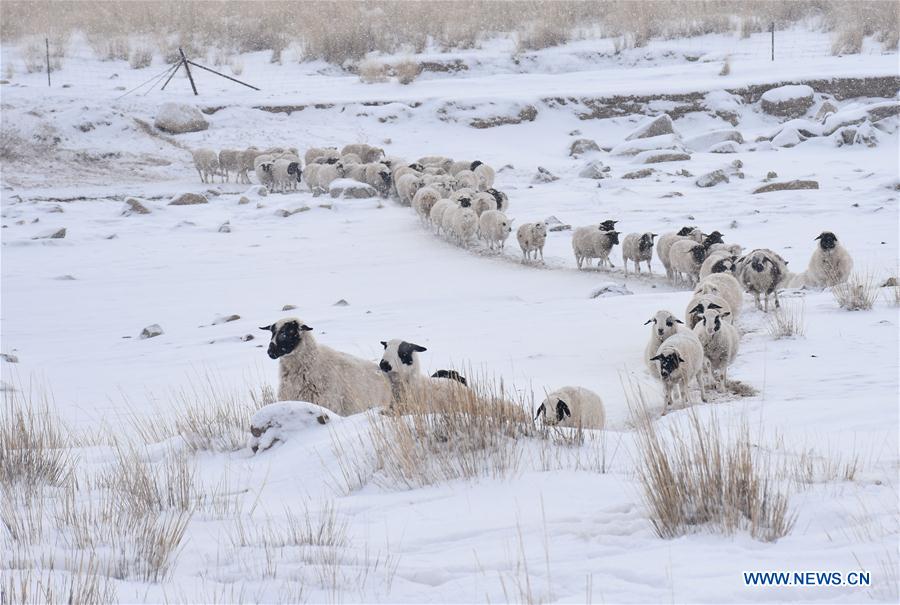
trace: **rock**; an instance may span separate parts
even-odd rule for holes
[[[889,277],[886,281],[882,283],[880,287],[897,287],[898,285],[898,279],[895,277]]]
[[[794,128],[785,128],[771,140],[772,146],[788,148],[795,146],[806,139]]]
[[[586,178],[598,180],[606,178],[608,171],[609,173],[611,169],[598,160],[592,160],[585,164],[578,174],[579,178]]]
[[[739,228],[739,224],[737,220],[732,220],[730,224],[729,228],[733,230]]]
[[[621,178],[626,179],[639,179],[648,177],[652,175],[656,170],[649,168],[642,169],[624,174]]]
[[[174,205],[178,206],[183,205],[191,205],[204,204],[208,203],[208,199],[204,195],[200,194],[187,192],[180,195],[170,201],[168,205]]]
[[[815,115],[815,120],[819,122],[824,122],[828,115],[835,113],[839,110],[831,101],[825,100],[822,104],[817,111]]]
[[[291,304],[287,304],[283,306],[281,310],[283,311],[287,311],[296,309],[297,308],[295,305]]]
[[[701,176],[696,180],[696,184],[698,187],[705,188],[712,187],[723,182],[728,184],[729,178],[722,169],[716,170]]]
[[[720,143],[711,146],[708,150],[708,152],[713,153],[737,153],[740,149],[739,145],[733,141],[728,141]]]
[[[900,104],[894,101],[891,102],[879,103],[867,106],[865,109],[868,119],[873,122],[890,117],[900,115]]]
[[[157,324],[152,324],[152,325],[145,327],[141,332],[139,337],[142,339],[147,339],[155,337],[164,334],[163,329]]]
[[[770,180],[774,179],[778,177],[777,173],[773,171],[769,171],[766,176],[766,180]]]
[[[693,177],[693,174],[689,171],[683,168],[678,170],[675,173],[676,176],[680,176],[688,178]]]
[[[559,180],[559,177],[553,175],[550,171],[545,168],[539,166],[537,169],[537,172],[533,178],[533,182],[538,184],[543,183],[547,183]]]
[[[758,188],[752,192],[755,194],[764,193],[777,191],[790,190],[819,189],[819,184],[817,181],[807,180],[794,180],[792,181],[771,183]]]
[[[0,359],[9,363],[18,363],[19,361],[18,357],[16,355],[12,354],[0,353]]]
[[[242,316],[235,314],[230,314],[232,315],[220,316],[214,319],[211,325],[218,325],[234,321],[240,320]]]
[[[58,205],[54,205],[47,210],[48,213],[64,213],[64,209],[60,206]]]
[[[250,203],[250,199],[249,198],[245,196],[241,196],[239,199],[238,204],[241,205],[249,204]]]
[[[73,276],[69,274],[63,274],[65,275],[61,275],[54,278],[53,279],[61,281],[73,281],[77,279]]]
[[[255,339],[254,335],[249,333],[240,337],[240,341],[247,342]]]
[[[116,239],[118,238],[117,234],[113,233],[113,234],[106,236],[105,239],[109,240]]]
[[[594,289],[589,297],[594,298],[614,296],[631,295],[633,294],[624,284],[620,285],[613,283],[606,283]]]
[[[674,161],[686,161],[691,159],[690,155],[686,153],[676,151],[654,150],[639,153],[635,158],[635,163],[652,164]]]
[[[571,157],[576,157],[576,158],[585,153],[592,152],[599,152],[600,148],[594,140],[585,138],[581,138],[572,142],[570,146],[569,155]]]
[[[257,185],[250,188],[245,192],[244,196],[253,196],[266,197],[269,192],[267,188],[263,185]]]
[[[724,120],[730,122],[734,127],[738,124],[740,113],[741,115],[742,102],[740,97],[723,90],[709,92],[702,101],[702,106],[709,111]]]
[[[156,128],[171,134],[178,134],[206,130],[210,125],[200,110],[192,105],[181,103],[170,102],[163,104],[159,109],[154,124]]]
[[[255,453],[265,451],[278,442],[286,442],[298,433],[310,430],[317,430],[332,421],[339,421],[341,417],[327,409],[311,403],[303,402],[287,401],[267,405],[260,409],[251,417],[250,424],[251,437],[248,442],[248,447]]]
[[[627,141],[613,147],[610,152],[613,155],[635,155],[644,151],[665,149],[670,150],[684,151],[679,138],[673,134],[658,135],[660,136],[646,138],[633,141]]]
[[[60,239],[65,238],[67,232],[66,228],[59,228],[46,231],[32,237],[31,240],[50,239]]]
[[[137,214],[142,215],[149,214],[152,212],[145,205],[135,198],[127,198],[125,201],[125,208],[122,213],[122,216],[129,216]]]
[[[275,211],[274,215],[281,217],[286,218],[298,213],[309,211],[311,209],[307,206],[302,206],[291,210],[283,209],[279,209]]]
[[[219,226],[218,231],[220,233],[230,233],[231,231],[230,221],[226,221],[226,222]]]
[[[732,142],[741,145],[744,141],[743,137],[739,131],[732,129],[721,129],[708,132],[685,140],[684,145],[686,148],[697,152],[710,150],[712,146],[725,142]]]
[[[878,143],[878,138],[875,130],[870,122],[867,120],[855,127],[850,126],[844,127],[835,132],[832,137],[838,147],[849,145],[856,145],[863,144],[869,147],[876,147]]]
[[[565,224],[561,221],[555,216],[550,216],[544,221],[549,231],[556,232],[571,230],[571,225]]]
[[[364,199],[376,197],[379,195],[376,189],[370,185],[349,179],[339,179],[330,183],[329,193],[332,198],[353,199]]]
[[[666,198],[683,197],[683,193],[676,191],[672,192],[670,192],[659,197],[663,198]]]
[[[345,299],[341,299],[339,300],[333,304],[333,306],[344,307],[349,306],[349,304]]]
[[[814,90],[809,85],[787,85],[770,89],[761,96],[761,107],[764,112],[774,116],[795,118],[804,115],[813,103]]]
[[[671,118],[667,114],[663,114],[657,117],[647,120],[630,133],[624,140],[628,141],[668,134],[673,134],[674,130]]]

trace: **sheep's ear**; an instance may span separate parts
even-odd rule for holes
[[[814,241],[816,240],[820,240],[822,236],[822,234],[821,234],[815,238],[814,237]]]
[[[685,360],[680,356],[681,355],[676,353],[676,357],[680,363],[685,363]]]
[[[314,329],[305,324],[301,324],[303,325],[300,325],[300,330],[303,331],[311,331]]]
[[[413,343],[408,343],[413,351],[419,352],[423,352],[427,351],[427,348],[421,346]]]
[[[703,313],[704,309],[702,303],[697,305],[693,308],[688,312],[691,314]]]
[[[571,413],[570,409],[564,401],[558,400],[556,408],[557,417],[557,421],[561,422],[567,417],[571,417]]]
[[[715,303],[710,303],[707,308],[710,309],[720,309],[723,308]]]
[[[270,326],[259,327],[260,330],[271,331],[273,326],[274,325],[268,325]]]
[[[380,341],[380,342],[383,346],[384,349],[386,349],[388,345],[389,344],[385,341]]]
[[[674,321],[680,324],[683,324],[684,322],[682,320],[675,318],[674,317]]]
[[[651,235],[651,239],[659,236],[657,235],[659,234],[654,233],[649,234]]]
[[[643,325],[647,325],[651,323],[651,322],[655,322],[655,318],[651,318],[647,320]]]
[[[537,420],[542,414],[546,415],[546,409],[544,404],[541,404],[537,410],[534,419]]]
[[[725,312],[719,315],[721,316],[718,317],[725,317],[730,315],[732,313],[730,312]]]
[[[650,358],[650,361],[653,361],[662,359],[662,355],[658,354],[653,357]]]

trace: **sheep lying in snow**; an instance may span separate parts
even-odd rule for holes
[[[250,426],[251,436],[248,442],[248,446],[254,453],[263,452],[277,443],[287,440],[295,434],[307,430],[313,430],[317,427],[341,420],[340,416],[320,406],[306,402],[285,401],[269,404],[260,409],[251,417]]]
[[[200,148],[192,151],[193,162],[203,183],[212,183],[214,177],[219,171],[219,160],[217,154],[213,150],[206,148]]]
[[[578,269],[582,268],[584,261],[590,266],[592,259],[599,258],[598,266],[603,266],[607,264],[611,267],[614,266],[609,258],[612,247],[619,242],[618,238],[619,232],[608,230],[604,224],[576,227],[572,237],[572,246]]]
[[[517,240],[522,251],[524,261],[528,261],[532,253],[535,261],[540,253],[541,260],[543,260],[543,249],[545,244],[547,233],[547,227],[543,221],[538,223],[527,223],[520,226],[517,231]]]
[[[324,345],[318,344],[311,333],[311,328],[297,318],[287,318],[259,329],[270,331],[272,335],[268,350],[268,357],[279,360],[279,381],[278,400],[296,400],[318,404],[343,416],[349,415],[375,407],[389,405],[392,399],[390,385],[376,364],[339,352]]]
[[[722,321],[730,314],[727,312],[721,313],[719,309],[715,309],[710,305],[701,316],[701,320],[694,328],[694,332],[703,347],[705,357],[709,361],[713,379],[717,379],[718,385],[721,390],[725,390],[727,375],[727,368],[734,360],[738,352],[739,340],[739,334],[736,328],[728,321]]]
[[[497,210],[489,210],[482,213],[479,219],[479,234],[480,238],[488,243],[490,249],[494,250],[496,245],[502,251],[506,240],[510,235],[513,221],[507,218],[505,214]]]
[[[379,367],[390,383],[392,395],[392,405],[412,403],[418,400],[431,406],[447,401],[461,390],[466,388],[467,381],[454,370],[440,370],[430,377],[422,374],[418,357],[418,353],[426,351],[425,347],[399,339],[394,339],[389,341],[381,341],[384,351]]]
[[[648,232],[642,234],[634,233],[628,234],[622,242],[622,255],[626,276],[628,273],[628,260],[634,263],[636,272],[640,274],[640,262],[646,262],[648,271],[652,274],[651,262],[653,249],[653,239],[658,235],[653,233]]]
[[[690,332],[673,334],[663,342],[651,360],[657,362],[659,376],[665,391],[665,407],[663,415],[667,413],[673,404],[674,399],[673,393],[676,389],[680,391],[680,398],[685,407],[689,402],[689,389],[692,382],[696,382],[699,388],[702,401],[707,402],[703,381],[703,373],[705,365],[705,360],[703,348],[697,336]]]
[[[536,411],[535,421],[542,417],[545,424],[578,427],[586,429],[603,429],[605,425],[605,408],[600,396],[586,388],[574,386],[566,386],[551,392],[543,401]]]
[[[746,290],[754,295],[757,310],[763,308],[760,302],[760,294],[764,297],[764,310],[768,313],[768,303],[769,295],[773,295],[776,309],[780,307],[777,291],[789,277],[787,263],[781,256],[769,249],[755,249],[737,261],[738,265],[737,277]]]
[[[805,284],[811,287],[821,288],[835,285],[847,281],[853,268],[853,262],[852,258],[845,248],[840,244],[834,233],[825,231],[815,238],[819,243],[811,258],[805,274]]]
[[[643,325],[651,324],[651,337],[645,348],[644,356],[644,360],[653,375],[659,378],[659,366],[651,360],[656,354],[661,344],[669,337],[680,332],[690,332],[684,326],[684,322],[667,310],[660,310]]]

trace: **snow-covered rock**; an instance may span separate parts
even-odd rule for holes
[[[209,124],[200,110],[195,106],[182,103],[169,102],[160,106],[154,124],[160,130],[173,134],[178,134],[206,130]]]
[[[761,96],[761,107],[764,112],[771,115],[783,117],[798,117],[805,114],[814,102],[814,90],[809,85],[787,85],[768,90]]]
[[[610,152],[613,155],[624,155],[622,156],[635,155],[647,150],[670,149],[683,151],[680,139],[674,134],[664,134],[658,136],[639,139],[632,141],[627,141],[615,146]]]
[[[744,139],[739,131],[732,129],[719,129],[689,138],[684,141],[684,147],[690,150],[698,152],[707,151],[713,146],[720,143],[729,141],[737,143],[743,143]]]
[[[352,179],[337,179],[330,184],[329,189],[329,193],[332,198],[355,199],[363,199],[377,197],[378,193],[376,189],[368,184],[359,182]]]
[[[848,126],[840,129],[831,136],[837,146],[856,145],[865,145],[869,147],[875,147],[878,143],[878,138],[876,130],[870,122],[867,120],[856,126]]]
[[[795,128],[785,128],[771,140],[772,146],[789,148],[794,146],[805,140]]]
[[[819,122],[824,122],[825,119],[830,115],[837,112],[838,108],[829,100],[825,100],[821,105],[817,111],[815,115],[815,120]]]
[[[711,146],[707,151],[711,153],[736,153],[741,150],[737,142],[731,141],[725,141]]]
[[[840,111],[829,116],[825,120],[823,126],[823,134],[829,136],[844,126],[851,126],[860,124],[867,119],[873,122],[893,116],[900,115],[900,103],[892,101],[878,103],[872,104],[862,107]]]
[[[325,408],[311,403],[292,401],[285,401],[267,405],[260,409],[251,418],[250,426],[251,436],[248,442],[248,447],[254,452],[259,452],[267,450],[277,442],[285,442],[302,432],[316,429],[325,425],[332,421],[341,420],[340,416]]]
[[[771,183],[760,187],[753,191],[754,194],[766,193],[770,192],[788,190],[819,189],[819,184],[817,181],[809,180],[794,180],[792,181]]]
[[[741,112],[742,104],[740,97],[722,90],[707,92],[702,102],[702,106],[719,117],[736,125]]]
[[[159,324],[151,324],[143,329],[139,335],[140,339],[147,339],[155,337],[163,334],[164,332]]]
[[[649,150],[635,155],[635,162],[643,164],[652,164],[664,162],[691,160],[690,154],[676,150]]]
[[[204,195],[190,192],[186,192],[172,199],[169,203],[169,205],[174,205],[178,206],[183,205],[188,205],[207,204],[208,200]]]
[[[655,118],[650,118],[645,121],[630,133],[625,139],[626,141],[654,137],[667,134],[674,134],[672,119],[667,114],[663,114]]]
[[[533,178],[533,182],[539,184],[544,183],[549,183],[560,179],[545,168],[539,166],[536,173]]]
[[[280,209],[276,210],[274,214],[279,217],[286,218],[299,213],[309,211],[310,207],[305,205],[296,208],[288,209]]]
[[[578,157],[583,154],[590,152],[599,152],[600,148],[594,140],[585,138],[581,138],[572,142],[570,146],[569,155],[571,157]]]
[[[34,240],[47,239],[61,239],[65,238],[67,232],[66,228],[59,228],[57,229],[51,229],[40,233],[30,238]]]
[[[657,171],[651,168],[645,168],[623,174],[621,178],[630,180],[637,179],[646,178],[652,175]]]
[[[245,190],[244,196],[251,196],[266,197],[269,192],[267,187],[263,185],[256,185],[251,187],[246,191]]]
[[[633,293],[623,284],[618,284],[610,282],[609,283],[605,283],[593,289],[590,295],[591,298],[595,298],[615,296],[632,295]]]
[[[606,166],[598,160],[589,161],[579,172],[578,175],[581,178],[586,178],[598,180],[605,178],[610,171],[610,167]]]
[[[152,212],[145,205],[135,198],[127,198],[125,201],[125,207],[122,213],[123,216],[129,216],[137,214],[144,215]]]
[[[703,175],[696,180],[696,184],[698,187],[705,188],[712,187],[723,182],[728,184],[729,179],[723,170],[719,169]]]

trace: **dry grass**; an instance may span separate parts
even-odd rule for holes
[[[833,296],[840,307],[848,311],[871,310],[878,297],[878,288],[874,276],[870,273],[863,274],[859,273],[853,273],[846,282],[840,283],[832,287]]]
[[[376,59],[366,59],[358,64],[358,73],[361,82],[369,84],[383,82],[387,81],[388,77],[388,66]]]
[[[137,46],[131,50],[128,60],[129,62],[129,66],[133,69],[139,69],[147,67],[151,65],[153,57],[153,49],[146,46]]]
[[[801,337],[805,334],[805,304],[802,299],[798,302],[794,302],[782,301],[780,308],[767,316],[767,329],[772,338],[777,340],[786,338]]]
[[[392,70],[397,79],[400,84],[406,85],[410,84],[418,77],[421,72],[421,66],[416,62],[412,60],[404,60],[393,65]]]
[[[0,593],[3,605],[42,605],[60,603],[87,605],[112,605],[119,602],[115,586],[110,578],[99,573],[97,560],[91,557],[83,557],[76,562],[74,571],[21,569],[17,570],[3,570],[0,574]]]
[[[788,496],[776,484],[776,470],[768,457],[763,456],[750,438],[748,426],[743,425],[731,435],[724,433],[715,418],[704,422],[695,410],[688,410],[688,428],[672,428],[667,436],[661,435],[643,402],[637,401],[631,406],[638,439],[638,475],[654,529],[661,538],[675,538],[703,528],[728,535],[746,529],[756,540],[775,541],[791,532],[796,517],[790,510]]]
[[[239,57],[235,57],[230,60],[228,64],[232,74],[236,76],[240,76],[243,72],[244,68],[244,63]]]
[[[862,2],[832,2],[829,10],[825,16],[825,22],[835,32],[831,50],[834,55],[855,54],[862,50],[864,39],[869,36],[874,36],[887,51],[896,50],[900,36],[900,4],[893,2],[867,1]]]
[[[723,63],[723,65],[719,73],[719,76],[727,76],[731,74],[731,67],[730,58],[727,56]]]

